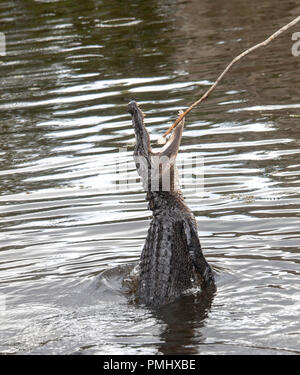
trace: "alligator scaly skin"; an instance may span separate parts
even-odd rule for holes
[[[142,112],[135,102],[130,102],[127,109],[131,115],[136,135],[135,157],[142,157],[143,163],[135,159],[137,170],[142,178],[144,187],[147,193],[146,197],[153,215],[140,259],[140,276],[137,293],[139,303],[154,306],[158,306],[172,302],[176,299],[186,290],[192,286],[192,280],[199,276],[202,288],[215,287],[213,272],[203,255],[198,235],[197,224],[194,215],[185,203],[182,193],[176,185],[175,176],[175,162],[182,133],[183,123],[177,126],[171,139],[160,154],[174,160],[170,164],[172,178],[169,190],[162,190],[161,185],[154,191],[151,187],[149,175],[149,170],[155,168],[151,163],[156,155],[151,149],[149,135],[144,125]],[[161,169],[156,174],[161,181]]]

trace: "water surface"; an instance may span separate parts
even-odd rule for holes
[[[186,120],[180,155],[204,157],[205,182],[204,193],[183,187],[183,192],[198,221],[200,238],[205,256],[215,271],[218,289],[214,298],[190,294],[172,305],[156,310],[133,304],[121,289],[122,278],[139,259],[150,218],[141,184],[137,177],[132,158],[134,135],[126,104],[132,99],[138,101],[146,115],[146,122],[153,140],[157,139],[176,117],[178,110],[187,107],[208,88],[234,56],[268,36],[300,13],[300,8],[296,1],[245,2],[156,0],[151,2],[83,1],[2,1],[0,5],[0,31],[6,35],[6,56],[1,57],[0,138],[0,286],[0,353],[23,354],[300,354],[300,282],[299,277],[300,249],[300,175],[299,76],[300,58],[291,55],[292,33],[300,30],[295,27],[268,46],[241,61],[228,75],[207,101],[193,110]],[[127,167],[130,183],[126,184],[123,168]],[[115,164],[121,165],[121,172],[116,176]]]

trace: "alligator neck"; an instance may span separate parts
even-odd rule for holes
[[[184,208],[188,209],[185,204],[183,196],[181,190],[174,190],[172,191],[148,191],[146,195],[146,199],[149,203],[149,210],[153,211],[153,215],[160,213],[166,212],[176,208]]]

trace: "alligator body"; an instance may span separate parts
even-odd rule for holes
[[[151,148],[149,135],[144,123],[143,114],[135,101],[128,103],[128,111],[131,115],[136,138],[134,157],[138,173],[141,177],[150,209],[154,213],[142,252],[140,262],[140,273],[137,293],[138,301],[143,304],[157,306],[172,302],[176,299],[186,290],[192,286],[193,279],[196,277],[200,280],[202,289],[215,286],[213,273],[202,252],[197,229],[197,225],[194,215],[184,202],[183,196],[180,190],[177,177],[176,158],[181,140],[184,120],[176,127],[170,139],[160,152],[154,153]]]

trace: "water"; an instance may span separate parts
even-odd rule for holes
[[[1,57],[0,184],[1,245],[0,262],[0,353],[61,354],[292,354],[300,352],[299,210],[300,196],[299,58],[291,55],[292,33],[299,30],[299,26],[287,32],[266,48],[259,50],[236,65],[206,102],[194,109],[187,118],[180,154],[204,157],[205,173],[205,194],[183,189],[186,200],[197,218],[203,250],[216,275],[218,291],[213,298],[190,294],[172,305],[156,310],[135,305],[121,289],[122,279],[138,261],[150,219],[143,191],[132,162],[134,136],[126,104],[132,99],[137,100],[146,114],[146,120],[153,140],[158,139],[176,117],[178,109],[187,107],[205,91],[232,58],[250,46],[263,40],[278,28],[300,14],[297,1],[244,2],[155,0],[150,2],[78,1],[2,1],[0,5],[0,31],[6,35],[6,56]],[[116,190],[114,167],[117,159],[128,165],[131,184],[120,184]]]

